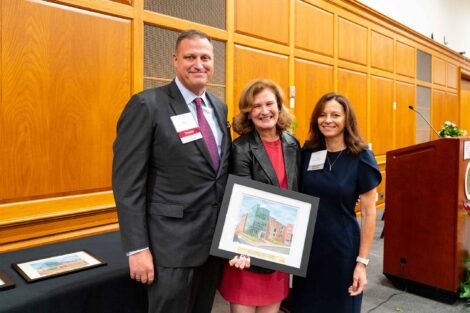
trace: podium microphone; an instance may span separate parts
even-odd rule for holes
[[[436,134],[439,137],[437,138],[441,138],[441,136],[439,134],[426,119],[419,111],[415,110],[415,109],[412,105],[408,105],[409,109],[413,111],[419,115],[430,127]]]

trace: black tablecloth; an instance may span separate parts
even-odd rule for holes
[[[129,271],[127,258],[121,248],[120,236],[118,232],[104,234],[38,247],[0,254],[0,270],[9,276],[16,285],[13,289],[0,291],[0,313],[53,313],[72,312],[83,313],[99,313],[103,312],[116,313],[138,313],[147,311],[147,301],[145,287],[129,279]],[[86,250],[108,263],[103,266],[31,283],[27,283],[11,266],[12,263],[24,262],[80,250]]]

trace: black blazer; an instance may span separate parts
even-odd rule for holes
[[[230,173],[239,176],[250,178],[257,181],[279,187],[279,182],[273,166],[262,142],[257,132],[254,131],[248,134],[242,135],[233,142],[230,160]],[[284,163],[287,179],[288,189],[298,191],[300,160],[300,147],[296,138],[284,131],[281,136],[281,141],[283,153]],[[257,266],[252,266],[246,270],[257,273],[262,273],[267,274],[275,271],[267,269]]]
[[[247,177],[257,181],[279,187],[279,183],[274,169],[262,142],[257,132],[253,131],[234,140],[232,148],[230,167],[230,173],[238,176]],[[287,177],[288,189],[298,191],[299,181],[300,153],[300,146],[296,138],[287,132],[282,132],[281,139],[285,169]]]
[[[223,134],[220,169],[216,172],[213,168],[208,150],[202,139],[183,144],[180,139],[169,117],[190,112],[174,80],[169,85],[144,91],[132,97],[122,113],[117,126],[117,135],[114,145],[113,176],[112,184],[117,208],[124,251],[133,251],[146,247],[150,247],[156,265],[167,267],[192,267],[202,265],[208,257],[215,226],[227,179],[231,139],[227,123],[227,106],[208,92],[207,97],[213,107]]]

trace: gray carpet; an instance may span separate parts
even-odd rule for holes
[[[384,223],[381,219],[382,211],[378,213],[378,218],[375,237],[370,254],[370,264],[367,269],[368,279],[368,284],[364,294],[362,309],[362,313],[395,313],[399,312],[414,313],[470,313],[470,307],[466,306],[463,301],[458,301],[453,304],[447,304],[406,292],[404,293],[394,287],[382,273],[383,269],[383,239],[380,238]],[[217,294],[212,313],[230,313],[229,306],[221,296]],[[387,302],[382,304],[386,299],[390,299]]]

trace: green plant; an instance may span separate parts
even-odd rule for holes
[[[466,299],[468,305],[469,304],[470,306],[470,258],[466,258],[464,262],[468,265],[467,266],[465,276],[460,286],[460,298],[465,299]]]
[[[443,123],[443,124],[440,131],[439,132],[439,136],[442,137],[453,137],[466,136],[467,132],[458,128],[457,125],[449,121],[447,121]]]

